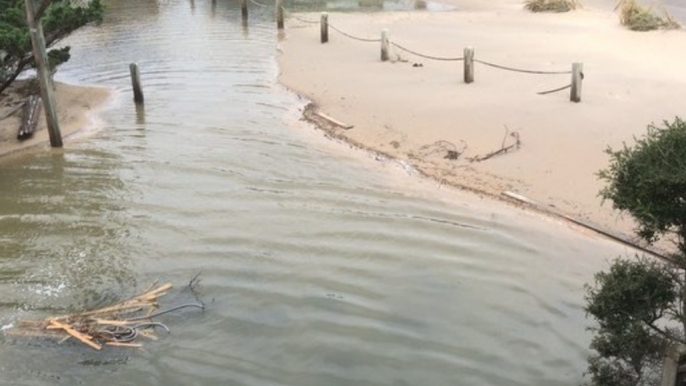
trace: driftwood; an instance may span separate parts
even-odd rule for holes
[[[521,143],[519,133],[515,132],[509,133],[509,127],[505,126],[506,131],[500,149],[491,152],[483,156],[476,156],[470,159],[471,162],[481,162],[489,159],[495,156],[503,154],[508,152],[513,149],[520,149]],[[514,139],[514,143],[506,146],[506,144],[508,137],[512,137]]]
[[[17,135],[17,140],[24,140],[30,138],[33,134],[38,123],[42,105],[40,96],[34,95],[30,95],[27,99],[23,106],[22,118],[22,122]]]
[[[152,320],[157,317],[183,308],[192,307],[204,309],[203,302],[182,304],[163,311],[158,311],[158,298],[168,293],[173,285],[169,283],[157,286],[155,282],[147,290],[140,294],[109,306],[85,312],[48,318],[43,320],[31,321],[22,320],[18,322],[16,327],[4,332],[10,336],[58,338],[61,343],[70,339],[75,340],[97,350],[102,350],[103,346],[138,348],[143,346],[133,341],[140,337],[152,340],[158,339],[154,333],[155,328],[161,328],[169,332],[168,328],[163,324]],[[192,291],[197,275],[189,285]]]

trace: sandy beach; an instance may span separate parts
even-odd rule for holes
[[[609,163],[604,151],[608,146],[617,147],[644,133],[648,124],[686,115],[686,35],[685,31],[630,32],[618,24],[618,16],[585,1],[583,9],[563,14],[534,14],[524,10],[519,0],[466,1],[450,0],[457,9],[445,12],[330,13],[330,24],[357,37],[376,39],[383,28],[389,28],[392,41],[412,50],[439,57],[459,57],[467,46],[474,47],[476,59],[516,68],[549,71],[569,71],[573,62],[585,63],[582,103],[570,103],[569,90],[547,95],[536,93],[570,84],[570,75],[536,75],[505,71],[476,64],[474,84],[462,83],[463,62],[428,60],[394,48],[391,62],[380,62],[380,44],[353,40],[331,30],[329,44],[319,43],[319,25],[289,19],[285,37],[280,46],[281,83],[314,101],[317,110],[355,127],[347,131],[332,124],[322,128],[359,146],[407,161],[418,170],[444,183],[498,197],[505,191],[515,192],[559,211],[615,231],[629,233],[634,225],[611,209],[611,203],[602,204],[597,192],[604,186],[595,174]],[[513,133],[520,138],[520,146],[481,162],[473,161],[517,141]],[[445,158],[451,148],[460,153],[457,160]],[[319,14],[299,14],[310,20],[318,20]]]
[[[96,87],[77,86],[56,82],[56,101],[58,109],[58,117],[60,121],[62,136],[66,139],[88,126],[91,118],[90,113],[104,103],[110,95],[110,91],[104,88]],[[43,110],[36,131],[30,139],[21,141],[17,140],[17,132],[21,122],[21,109],[6,118],[0,121],[0,157],[21,150],[39,145],[45,145],[49,144],[49,139]],[[4,117],[18,106],[22,104],[25,97],[20,89],[25,86],[25,82],[19,81],[0,96],[0,117]]]

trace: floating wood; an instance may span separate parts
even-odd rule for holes
[[[342,122],[326,114],[321,112],[317,112],[316,114],[320,117],[346,130],[352,129],[354,126]]]
[[[46,337],[59,339],[63,342],[69,339],[74,339],[96,350],[100,350],[105,346],[112,346],[138,348],[142,346],[132,341],[139,337],[156,340],[155,332],[147,329],[157,327],[168,328],[160,323],[146,323],[141,321],[159,314],[158,309],[158,298],[168,293],[172,288],[172,284],[168,283],[150,287],[144,292],[122,301],[99,309],[78,313],[49,318],[39,321],[30,321],[22,320],[17,322],[17,327],[5,331],[5,335],[20,337]],[[193,305],[186,304],[166,310],[162,314]]]
[[[17,140],[24,140],[33,136],[40,116],[42,106],[40,97],[36,95],[32,95],[28,97],[23,106],[22,117],[21,124],[17,136]]]
[[[73,337],[97,350],[101,350],[102,346],[92,341],[93,337],[83,334],[75,330],[69,326],[61,323],[55,320],[51,320],[50,322],[52,326],[58,327]]]
[[[130,343],[112,342],[107,342],[106,345],[109,346],[121,347],[134,348],[142,348],[143,346],[142,344],[138,343]]]

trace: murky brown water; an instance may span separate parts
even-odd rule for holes
[[[297,119],[297,109],[305,103],[277,85],[276,34],[270,15],[253,8],[249,30],[242,29],[236,2],[109,0],[106,23],[73,36],[73,59],[58,75],[64,80],[110,86],[122,94],[114,106],[103,114],[103,130],[91,138],[69,144],[65,150],[6,159],[0,165],[0,327],[22,318],[38,318],[128,295],[157,279],[182,285],[199,270],[203,272],[202,291],[209,307],[203,315],[192,309],[163,319],[173,331],[140,351],[112,350],[100,354],[78,345],[0,338],[0,385],[508,385],[577,385],[581,380],[589,337],[583,310],[583,284],[612,257],[627,252],[620,246],[573,232],[565,225],[463,195],[438,189],[434,184],[405,174],[402,168],[328,140]],[[139,62],[146,89],[145,111],[136,111],[130,99],[128,63]]]

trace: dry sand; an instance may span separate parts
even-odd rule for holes
[[[110,95],[110,91],[105,88],[78,86],[56,82],[56,97],[60,124],[63,139],[69,138],[89,125],[91,121],[90,113],[104,103]],[[16,137],[21,121],[21,109],[10,116],[0,121],[0,156],[6,155],[21,150],[38,145],[44,145],[49,143],[49,138],[43,110],[35,133],[32,138],[19,142]],[[25,82],[17,82],[10,89],[5,91],[0,98],[0,117],[4,117],[17,106],[23,103],[24,96],[20,89],[26,86]]]
[[[289,19],[285,38],[281,43],[280,80],[288,87],[314,101],[322,112],[355,126],[352,130],[328,129],[356,144],[408,161],[419,170],[446,183],[499,197],[503,191],[514,191],[539,202],[612,230],[628,233],[634,225],[611,208],[611,202],[602,206],[598,193],[602,186],[595,173],[607,165],[606,146],[617,147],[644,133],[647,124],[686,115],[686,35],[683,31],[631,32],[618,25],[617,16],[594,8],[587,1],[584,10],[561,14],[534,14],[523,10],[519,0],[451,0],[458,9],[450,12],[402,12],[371,14],[330,13],[330,24],[359,37],[378,38],[382,28],[389,28],[393,41],[423,53],[448,57],[462,56],[463,47],[474,46],[477,59],[520,68],[544,70],[570,70],[572,61],[585,63],[582,103],[570,103],[568,91],[542,96],[536,92],[570,84],[570,75],[533,75],[502,71],[476,64],[475,84],[462,83],[462,62],[430,61],[395,49],[393,56],[408,61],[380,62],[378,43],[357,42],[330,30],[330,44],[319,44],[319,26]],[[519,133],[522,148],[481,162],[469,162],[468,158],[482,156],[500,148],[507,129]],[[445,151],[430,152],[438,147],[425,148],[438,141],[447,141],[466,151],[456,161],[444,159]],[[318,20],[318,14],[300,14],[311,20]]]

